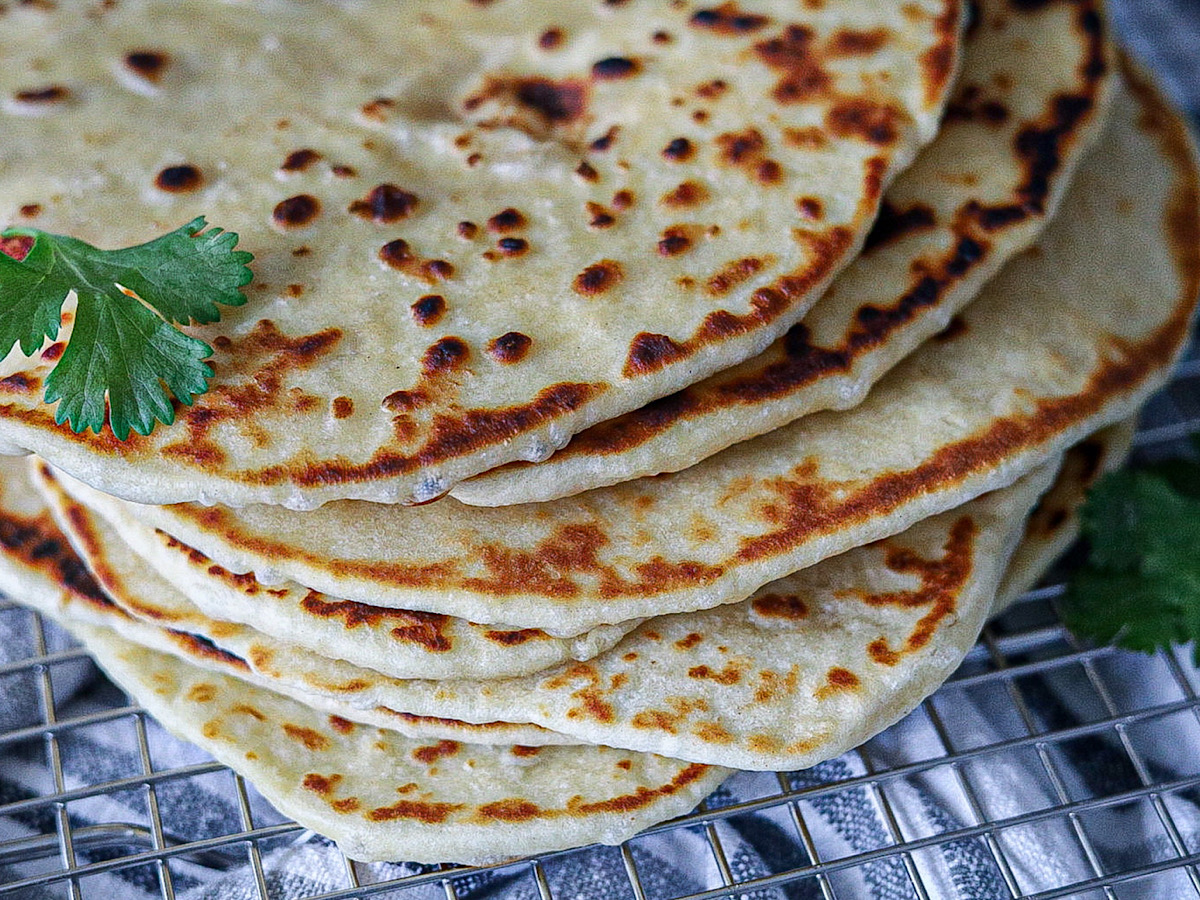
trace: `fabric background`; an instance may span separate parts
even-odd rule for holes
[[[64,731],[58,740],[64,784],[56,785],[43,739],[11,740],[12,736],[43,721],[43,684],[37,673],[3,665],[72,646],[60,631],[47,623],[41,649],[33,615],[19,608],[0,608],[0,739],[0,807],[18,810],[0,818],[0,850],[6,841],[55,833],[55,814],[44,806],[21,811],[23,799],[142,773],[139,738],[129,718],[105,718],[106,711],[125,706],[126,700],[83,658],[53,667],[52,692],[58,717],[97,716],[96,725]],[[1140,784],[1126,753],[1108,737],[1094,736],[1059,747],[1054,761],[1061,783],[1049,783],[1043,767],[1028,754],[1003,755],[967,772],[969,783],[992,820],[1059,803],[1061,790],[1072,796],[1107,796]],[[1171,95],[1200,125],[1200,0],[1122,0],[1113,3],[1113,19],[1130,50],[1159,74]],[[737,774],[707,801],[713,809],[779,792],[780,776],[788,788],[835,783],[945,752],[926,718],[912,716],[857,751],[802,772]],[[856,784],[803,802],[813,847],[825,861],[885,849],[891,842],[888,815],[870,784]],[[673,828],[635,839],[630,848],[647,900],[680,897],[720,886],[722,877],[704,834],[696,828]],[[715,826],[737,882],[803,867],[811,862],[785,806],[722,819]],[[1089,878],[1094,872],[1068,819],[1058,818],[1004,834],[1004,855],[1021,892],[1034,893]],[[245,827],[231,775],[218,771],[163,783],[155,791],[166,834],[183,842],[240,832]],[[931,900],[997,900],[1013,896],[983,837],[940,843],[911,857]],[[976,821],[961,780],[939,770],[888,784],[887,799],[895,826],[909,838],[938,834]],[[328,841],[306,832],[263,847],[264,878],[271,898],[308,897],[347,887],[344,861]],[[1029,721],[1016,722],[1009,694],[954,690],[939,693],[945,729],[956,746],[987,746],[1027,732]],[[622,855],[615,848],[592,848],[548,860],[543,866],[556,899],[623,900],[633,896]],[[171,861],[172,888],[183,900],[240,900],[260,897],[245,850],[223,850]],[[1119,868],[1170,856],[1161,825],[1142,805],[1109,809],[1087,832],[1107,866]],[[1082,672],[1058,671],[1021,685],[1024,698],[1037,727],[1054,730],[1072,727],[1094,716],[1095,693]],[[829,884],[838,897],[902,900],[919,896],[903,861],[890,856],[832,874]],[[1122,653],[1117,682],[1122,708],[1139,709],[1177,699],[1160,659]],[[146,791],[135,787],[67,804],[72,830],[81,833],[95,824],[148,821]],[[537,900],[539,893],[526,867],[515,866],[455,881],[459,900]],[[152,865],[91,877],[80,884],[84,897],[150,900],[163,895]],[[16,862],[0,853],[0,899],[37,900],[67,896],[62,885],[5,892],[3,886],[58,864],[54,858]],[[206,763],[208,757],[147,721],[146,741],[155,770]],[[1194,765],[1200,750],[1164,740],[1143,747],[1144,763],[1153,779],[1167,781],[1184,765]],[[1195,388],[1175,385],[1149,405],[1146,424],[1177,421],[1200,405]],[[1181,794],[1172,798],[1171,812],[1187,847],[1200,845],[1200,804]],[[806,900],[823,896],[812,879],[754,892],[752,900]],[[250,789],[249,806],[255,827],[286,821]],[[373,881],[424,872],[430,867],[390,864],[368,867]],[[413,900],[445,900],[446,890],[437,881],[402,891]],[[129,854],[131,848],[111,845],[102,850],[78,850],[80,863]],[[1161,886],[1125,886],[1120,897],[1162,897]],[[1179,663],[1199,682],[1185,651]]]

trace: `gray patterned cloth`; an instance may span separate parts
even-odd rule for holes
[[[143,761],[128,717],[62,732],[58,742],[65,785],[55,786],[42,739],[12,740],[13,735],[42,721],[45,686],[38,673],[3,667],[38,653],[33,615],[19,608],[0,606],[0,813],[0,850],[13,841],[56,833],[55,812],[43,806],[22,807],[23,799],[140,774]],[[1003,834],[1005,872],[982,836],[933,844],[904,861],[883,855],[833,873],[828,882],[836,897],[902,900],[919,897],[908,867],[914,869],[931,900],[998,900],[1011,897],[1010,880],[1021,893],[1034,893],[1089,879],[1095,873],[1067,819],[1060,817]],[[955,776],[940,770],[887,783],[886,796],[861,778],[843,790],[819,793],[802,802],[811,845],[822,860],[835,860],[886,849],[895,830],[912,840],[975,824],[978,818]],[[1100,735],[1059,746],[1056,785],[1026,758],[1003,756],[971,772],[976,797],[987,797],[984,812],[992,821],[1055,805],[1068,796],[1109,796],[1141,784],[1125,752]],[[1200,122],[1200,0],[1123,0],[1113,4],[1114,18],[1130,49],[1161,75],[1172,96]],[[912,716],[859,750],[799,773],[739,773],[707,800],[712,809],[778,793],[781,784],[792,789],[833,784],[938,754],[926,722]],[[715,827],[735,884],[801,868],[812,862],[784,805],[716,820]],[[719,887],[722,878],[706,836],[697,829],[674,827],[632,841],[631,854],[647,900],[676,898]],[[227,772],[163,782],[155,791],[167,837],[188,842],[243,831],[244,813]],[[345,863],[332,845],[316,835],[292,833],[262,847],[264,879],[269,898],[311,897],[347,887]],[[625,861],[615,848],[598,847],[548,859],[543,866],[554,897],[573,900],[624,900],[633,896]],[[241,848],[172,860],[171,885],[181,900],[259,900],[257,877]],[[1095,853],[1116,869],[1171,855],[1161,829],[1139,805],[1103,810],[1100,826],[1088,829]],[[125,700],[85,658],[54,666],[51,690],[59,717],[77,717],[125,706]],[[1042,729],[1058,731],[1089,720],[1082,674],[1062,671],[1023,684],[1030,712]],[[947,715],[947,728],[972,747],[1004,741],[1012,710],[995,695],[963,696]],[[74,834],[103,823],[147,821],[145,791],[136,787],[70,803],[67,811]],[[526,867],[514,866],[457,878],[454,887],[459,900],[537,900],[540,894]],[[82,883],[84,897],[148,900],[164,895],[156,870],[148,865],[98,875]],[[1143,708],[1174,699],[1152,657],[1123,658],[1122,708]],[[45,860],[16,861],[0,852],[0,900],[44,900],[67,896],[61,884],[5,892],[4,886],[48,869]],[[147,721],[146,738],[155,771],[205,762],[208,757]],[[818,900],[822,888],[811,878],[740,894],[752,900]],[[1200,846],[1200,804],[1179,794],[1170,811],[1186,847]],[[1143,765],[1154,780],[1170,781],[1180,764],[1180,747],[1156,745],[1144,754]],[[1171,422],[1177,405],[1197,406],[1195,391],[1176,388],[1156,399],[1147,415]],[[416,865],[382,864],[363,868],[372,882],[432,871]],[[249,812],[258,827],[287,821],[250,790]],[[411,900],[445,900],[445,888],[435,879],[402,891]],[[128,855],[131,847],[108,845],[103,849],[77,849],[80,863]],[[71,646],[57,628],[44,626],[45,651]],[[1122,897],[1159,897],[1158,887],[1124,886]],[[1194,676],[1188,657],[1180,654],[1181,664]]]

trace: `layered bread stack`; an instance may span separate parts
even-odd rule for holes
[[[5,358],[0,376],[0,443],[11,452],[0,498],[0,587],[68,625],[112,676],[166,725],[248,776],[272,803],[361,859],[476,862],[625,837],[691,808],[733,768],[800,769],[853,747],[906,713],[954,671],[989,613],[1032,581],[1064,543],[1084,486],[1123,456],[1136,408],[1165,379],[1186,338],[1200,283],[1200,177],[1186,128],[1146,80],[1112,53],[1098,0],[865,3],[466,2],[236,5],[207,8],[139,0],[89,14],[72,2],[5,13],[0,224],[20,221],[110,247],[134,243],[203,213],[255,254],[249,303],[192,332],[215,347],[211,389],[146,436],[71,431],[40,398],[62,343]]]

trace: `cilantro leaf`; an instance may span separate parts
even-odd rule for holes
[[[34,353],[46,339],[57,339],[63,303],[73,290],[78,298],[74,326],[65,349],[46,382],[45,402],[59,402],[55,418],[78,432],[91,428],[99,434],[107,416],[114,435],[125,441],[131,430],[147,435],[158,421],[171,425],[175,413],[167,392],[186,405],[205,390],[213,369],[203,361],[213,353],[211,346],[180,331],[175,325],[214,322],[221,316],[217,304],[237,306],[247,302],[241,288],[251,281],[250,253],[235,250],[239,236],[208,225],[203,217],[139,246],[104,251],[78,239],[19,227],[0,232],[0,237],[31,237],[35,241],[23,261],[0,253],[0,356],[19,344],[25,356]]]
[[[1200,663],[1200,464],[1187,460],[1174,460],[1107,475],[1091,490],[1080,514],[1082,532],[1089,542],[1090,554],[1086,564],[1074,573],[1067,589],[1063,609],[1066,625],[1075,633],[1103,642],[1114,642],[1126,648],[1150,652],[1171,643],[1195,641],[1197,663]]]

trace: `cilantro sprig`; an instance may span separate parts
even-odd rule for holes
[[[221,315],[217,305],[238,306],[247,301],[240,289],[252,280],[250,252],[234,250],[239,236],[208,225],[202,216],[178,229],[141,245],[106,251],[77,239],[30,228],[9,228],[0,237],[33,238],[32,246],[22,261],[0,252],[0,357],[19,343],[23,354],[30,355],[59,334],[63,303],[73,290],[77,298],[74,324],[65,349],[46,381],[45,402],[59,402],[55,418],[78,432],[91,428],[99,434],[107,417],[117,439],[126,440],[131,429],[145,436],[159,421],[169,425],[175,420],[170,395],[189,406],[194,396],[205,392],[213,371],[204,360],[214,353],[209,345],[180,331],[175,325],[216,322]]]
[[[1091,491],[1080,514],[1082,531],[1090,546],[1090,557],[1069,583],[1063,609],[1067,627],[1081,636],[1146,652],[1174,643],[1194,641],[1194,656],[1200,665],[1200,462],[1178,459],[1112,473],[1101,479]]]

